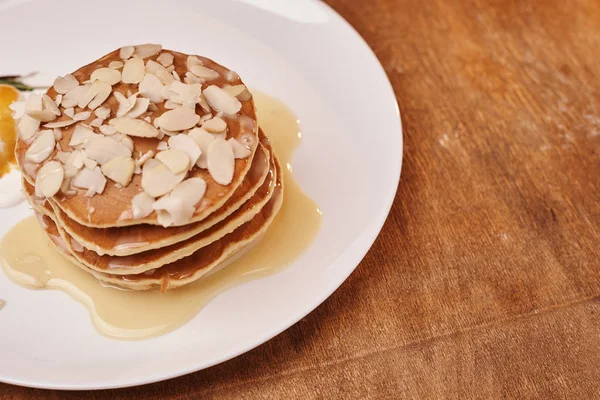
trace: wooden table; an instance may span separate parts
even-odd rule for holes
[[[365,38],[382,62],[395,89],[403,117],[405,147],[402,180],[392,212],[376,244],[349,280],[325,303],[299,323],[266,344],[232,361],[188,376],[148,386],[93,394],[50,392],[0,385],[1,398],[125,398],[162,399],[229,398],[233,399],[432,398],[598,398],[600,386],[600,2],[596,0],[373,0],[367,1],[328,0]]]

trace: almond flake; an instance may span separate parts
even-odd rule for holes
[[[78,121],[72,120],[64,120],[62,121],[52,122],[44,124],[44,127],[49,129],[60,128],[66,127],[76,123]]]
[[[135,196],[132,200],[132,215],[133,219],[139,219],[144,218],[150,215],[154,211],[152,206],[155,200],[155,199],[143,191]]]
[[[104,175],[110,179],[118,183],[123,186],[127,186],[130,182],[135,168],[135,163],[133,159],[129,157],[120,156],[113,159],[108,162],[102,166],[101,170]]]
[[[129,110],[126,115],[127,117],[132,118],[137,118],[139,117],[146,112],[150,104],[150,100],[146,98],[137,98],[135,101],[134,107]]]
[[[168,143],[169,149],[179,150],[188,155],[190,168],[195,164],[202,153],[201,149],[194,139],[190,136],[185,134],[179,134],[169,138]]]
[[[35,184],[35,193],[37,197],[52,197],[60,190],[64,177],[64,171],[62,165],[56,161],[49,161],[42,166],[38,171]]]
[[[202,128],[211,133],[221,133],[227,130],[227,126],[226,122],[223,119],[216,117],[207,121],[202,124]]]
[[[150,124],[142,120],[123,117],[113,119],[108,123],[113,126],[114,126],[117,131],[124,134],[132,136],[143,137],[157,137],[159,133],[157,129]]]
[[[195,75],[205,80],[212,80],[216,79],[220,76],[218,72],[203,66],[195,65],[194,65],[189,68],[189,71],[193,73]]]
[[[124,64],[122,61],[113,61],[109,63],[108,68],[115,69],[119,69],[123,68]]]
[[[65,177],[70,178],[74,177],[83,166],[86,159],[86,153],[82,150],[76,150],[69,153],[63,153],[67,155],[66,160],[62,156],[60,159],[65,165],[64,169],[65,173]]]
[[[228,93],[232,96],[236,97],[246,90],[247,89],[245,85],[241,84],[240,85],[230,86],[224,86],[222,89]]]
[[[164,108],[170,110],[174,109],[182,105],[177,103],[167,100],[164,104]]]
[[[239,100],[228,93],[219,87],[214,85],[212,85],[204,89],[203,93],[211,107],[217,111],[221,111],[229,115],[234,115],[238,113],[241,108],[241,104]]]
[[[126,115],[134,106],[137,98],[137,94],[131,96],[127,98],[121,93],[116,91],[112,93],[119,103],[119,106],[116,115],[118,117],[122,117]]]
[[[133,54],[135,50],[135,47],[133,46],[124,46],[126,47],[122,47],[119,52],[119,56],[122,60],[126,60],[130,58]]]
[[[139,85],[139,92],[142,96],[151,100],[152,102],[157,103],[163,101],[164,98],[163,95],[164,86],[158,77],[150,73],[146,73],[143,78]]]
[[[103,125],[104,120],[100,118],[96,118],[90,122],[89,125],[92,127],[99,127]]]
[[[207,159],[208,149],[211,143],[216,139],[216,135],[208,133],[207,131],[202,128],[195,128],[190,130],[188,134],[196,143],[199,147],[201,151],[200,156],[196,162],[196,164],[198,167],[206,169],[207,167]]]
[[[235,169],[235,159],[233,150],[231,144],[222,139],[216,139],[209,145],[207,157],[207,164],[208,170],[212,178],[218,183],[222,185],[229,185],[232,181]]]
[[[175,174],[177,174],[188,170],[189,165],[190,167],[190,162],[189,158],[186,153],[180,150],[171,149],[169,150],[163,151],[156,154],[156,159],[164,164]]]
[[[134,174],[138,175],[142,173],[142,168],[140,166],[136,165],[135,167]]]
[[[79,172],[74,178],[72,182],[72,186],[82,189],[87,189],[86,196],[90,197],[97,193],[97,194],[101,194],[104,190],[106,185],[106,179],[102,173],[100,167],[97,167],[93,169],[82,168]]]
[[[234,157],[237,159],[244,159],[251,155],[251,150],[247,147],[245,146],[234,138],[230,138],[228,141],[230,144],[232,148],[234,153]]]
[[[172,74],[175,81],[181,82],[181,79],[178,73],[174,70],[170,72],[172,73],[170,74]]]
[[[74,114],[73,119],[75,121],[83,121],[88,119],[91,115],[92,114],[91,111],[87,111],[85,112],[81,112]]]
[[[153,197],[159,197],[169,192],[179,184],[185,177],[187,171],[177,174],[173,174],[167,166],[155,159],[149,159],[144,165],[142,171],[142,178],[141,185],[146,193]]]
[[[131,157],[131,149],[121,142],[116,140],[108,136],[96,135],[85,144],[85,149],[87,156],[102,165],[106,164],[109,161],[119,156]]]
[[[187,57],[186,64],[188,71],[191,67],[196,66],[202,66],[203,64],[202,60],[200,60],[197,56],[191,55]]]
[[[162,45],[158,44],[144,44],[142,45],[136,45],[135,48],[134,55],[139,57],[143,59],[153,56],[159,53],[162,49]]]
[[[106,83],[112,86],[120,82],[121,80],[121,73],[117,70],[109,68],[99,68],[94,71],[91,75],[90,79],[92,82],[99,81]]]
[[[147,116],[143,118],[143,120],[151,124],[152,124],[152,120],[150,116]]]
[[[164,151],[169,149],[167,142],[161,141],[157,146],[157,150],[160,151]]]
[[[117,133],[117,131],[115,127],[110,125],[103,125],[99,127],[100,132],[105,135],[112,135]]]
[[[157,57],[157,61],[164,67],[166,68],[172,65],[173,65],[174,57],[172,54],[163,52]]]
[[[75,112],[75,111],[73,107],[69,107],[64,110],[64,114],[68,116],[69,118],[73,119]]]
[[[33,118],[26,114],[22,116],[17,127],[18,133],[20,138],[24,140],[30,139],[38,130],[40,125],[40,121]],[[42,99],[39,95],[35,94],[31,94],[27,100],[25,108],[25,112],[32,111],[42,111]]]
[[[182,83],[177,81],[173,81],[167,88],[166,95],[170,103],[177,103],[189,108],[195,109],[196,104],[200,101],[200,97],[202,92],[202,88],[201,84],[190,84]]]
[[[195,207],[203,197],[206,191],[206,182],[201,178],[190,178],[180,183],[174,188],[172,192],[162,197],[153,204],[153,209],[157,211],[158,221],[162,226],[167,227],[173,225],[182,225],[189,222],[195,211]]]
[[[123,144],[133,153],[134,148],[134,144],[132,139],[128,136],[127,135],[123,135],[123,136],[120,140],[121,143]]]
[[[187,84],[200,84],[204,83],[204,80],[190,72],[186,72],[184,79],[184,82]]]
[[[56,117],[61,115],[61,113],[58,107],[54,101],[46,94],[45,93],[42,97],[42,103],[43,109],[53,113]]]
[[[160,127],[168,131],[172,131],[172,132],[185,130],[194,127],[198,122],[200,118],[195,112],[194,110],[184,107],[180,107],[166,112],[154,120]]]
[[[166,70],[170,73],[174,72],[175,71],[175,67],[176,66],[172,65],[168,67],[166,67]]]
[[[53,131],[51,130],[45,130],[41,131],[29,147],[26,152],[26,159],[34,163],[40,163],[47,159],[51,155],[55,148],[56,143]]]
[[[88,84],[83,86],[77,86],[67,92],[64,96],[62,102],[62,107],[67,108],[76,106],[87,92],[90,86]]]
[[[97,108],[94,112],[97,117],[103,120],[108,118],[109,117],[111,112],[110,108],[106,107],[99,107],[101,108]]]
[[[89,158],[85,158],[83,162],[83,164],[86,168],[91,169],[95,169],[96,166],[98,166],[98,164],[96,161]]]
[[[59,142],[62,138],[63,137],[62,132],[60,129],[53,129],[53,133],[55,138],[55,141]]]
[[[136,166],[140,166],[139,167],[143,166],[145,162],[152,158],[154,156],[154,152],[151,150],[149,150],[138,158],[136,161]]]
[[[84,109],[88,106],[91,110],[95,110],[97,108],[108,98],[112,91],[112,87],[108,84],[100,81],[95,81],[90,87],[78,104],[80,108]]]
[[[53,85],[55,91],[60,94],[65,94],[79,85],[79,83],[75,77],[70,74],[68,74],[63,77],[57,77],[54,82]]]
[[[55,104],[58,108],[61,104],[63,99],[63,95],[62,94],[58,94],[56,97],[55,102]]]
[[[204,112],[210,113],[212,112],[211,108],[206,99],[204,95],[200,95],[199,103]]]
[[[29,110],[31,111],[26,111],[26,115],[38,121],[45,122],[49,122],[54,120],[58,117],[55,114],[48,110]]]
[[[132,58],[128,59],[124,65],[122,73],[122,79],[123,83],[132,84],[136,84],[140,83],[144,76],[145,68],[143,60],[139,58]]]
[[[88,128],[83,125],[77,125],[74,130],[71,137],[69,142],[69,146],[74,147],[81,145],[85,145],[88,141],[96,136],[93,130]]]
[[[152,60],[148,60],[146,64],[146,73],[150,73],[158,77],[162,84],[166,85],[171,83],[174,79],[171,73],[164,67],[160,64]]]

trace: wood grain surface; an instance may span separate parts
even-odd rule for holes
[[[364,1],[328,0],[363,36],[380,59],[394,87],[402,113],[405,144],[402,180],[392,212],[377,242],[355,272],[329,300],[296,325],[264,345],[236,359],[201,372],[157,384],[109,392],[75,393],[44,391],[0,385],[0,397],[7,399],[35,398],[66,399],[134,398],[153,399],[224,398],[228,399],[507,398],[598,398],[600,383],[600,2],[596,0],[376,0]]]

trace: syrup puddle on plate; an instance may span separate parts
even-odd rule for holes
[[[87,307],[97,330],[108,337],[122,339],[143,339],[157,336],[176,329],[191,319],[211,300],[224,291],[241,283],[273,274],[285,268],[310,245],[321,226],[321,213],[314,202],[304,194],[293,178],[290,165],[292,156],[300,141],[300,133],[297,118],[285,104],[266,95],[254,92],[254,98],[259,114],[260,125],[270,139],[283,168],[285,185],[284,200],[278,215],[261,240],[245,254],[229,263],[225,268],[184,287],[161,294],[156,291],[140,292],[123,290],[103,286],[93,277],[68,261],[56,250],[34,217],[27,218],[11,229],[0,242],[0,255],[4,272],[17,284],[31,288],[58,289],[67,293]]]

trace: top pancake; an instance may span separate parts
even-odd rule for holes
[[[67,194],[60,191],[53,196],[54,203],[70,218],[83,226],[102,228],[143,224],[159,225],[156,211],[144,218],[136,219],[131,218],[132,199],[144,190],[141,186],[142,174],[133,174],[132,182],[122,187],[109,179],[103,192],[90,197],[84,196],[86,190],[73,188]],[[202,220],[226,203],[240,185],[252,164],[252,160],[259,143],[254,102],[250,94],[240,99],[241,108],[236,115],[218,114],[214,108],[207,113],[196,103],[195,113],[203,117],[208,114],[220,116],[227,124],[226,139],[234,138],[247,145],[251,154],[245,158],[235,160],[234,173],[231,182],[227,185],[218,184],[207,170],[194,166],[187,174],[186,179],[200,177],[206,182],[206,192],[196,207],[192,216],[186,223],[196,222]],[[209,59],[198,56],[204,66],[219,73],[218,77],[202,83],[202,90],[211,85],[215,85],[221,88],[243,84],[238,75]],[[34,164],[26,159],[25,154],[33,140],[19,140],[15,150],[18,162],[26,180],[34,186],[38,169],[43,164]],[[72,74],[81,84],[89,80],[92,72],[115,61],[121,61],[118,49],[76,71]],[[149,151],[157,152],[157,147],[160,141],[167,142],[170,136],[166,135],[161,139],[130,136],[134,149],[131,157],[137,161],[141,155]],[[113,92],[101,105],[110,109],[111,115],[107,121],[115,117],[119,104],[113,93],[118,91],[126,97],[131,93],[138,93],[138,85],[124,83],[120,81],[112,86]],[[66,151],[76,126],[80,124],[89,125],[97,117],[93,112],[88,118],[75,124],[62,128],[62,137],[57,142],[57,149],[53,151],[48,160],[56,160],[59,149]],[[173,54],[174,59],[173,63],[175,72],[183,78],[189,70],[186,64],[188,55],[168,50],[162,51],[144,59],[145,64],[150,60],[156,61],[161,53]],[[153,103],[155,107],[142,114],[139,119],[148,117],[151,122],[167,111],[164,101]],[[63,113],[65,107],[60,107],[61,114],[54,122],[71,119]],[[46,93],[54,101],[58,94],[52,86]],[[74,107],[74,113],[90,110]],[[99,128],[93,128],[97,134]]]

